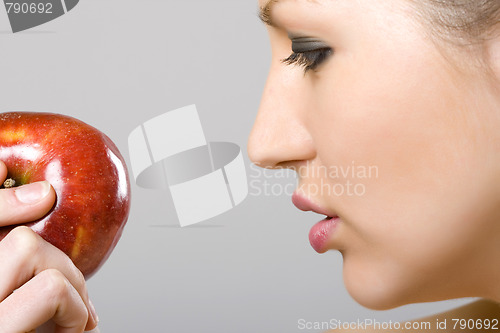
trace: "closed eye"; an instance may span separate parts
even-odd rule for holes
[[[304,73],[306,73],[310,70],[316,70],[318,66],[319,66],[333,54],[332,48],[327,47],[323,48],[301,52],[293,52],[288,58],[282,59],[282,62],[287,65],[297,65],[304,68]]]

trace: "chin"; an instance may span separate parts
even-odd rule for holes
[[[368,265],[355,265],[344,258],[343,276],[345,287],[352,298],[361,305],[369,309],[376,310],[387,310],[412,303],[410,290],[416,290],[405,283],[406,279],[401,276],[396,275],[389,272],[381,267],[377,268],[374,264]]]

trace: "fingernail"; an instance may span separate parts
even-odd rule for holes
[[[23,203],[27,204],[31,204],[35,203],[39,201],[48,195],[50,191],[50,184],[46,181],[38,182],[22,186],[15,189],[15,194],[18,200]]]
[[[94,320],[97,324],[99,322],[99,318],[97,314],[94,306],[91,300],[89,298],[89,303],[91,314],[94,319]]]

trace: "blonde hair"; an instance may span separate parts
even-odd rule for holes
[[[462,46],[480,43],[489,38],[497,31],[500,24],[500,0],[410,0],[418,10],[423,19],[432,27],[433,34],[448,42]]]
[[[420,19],[419,20],[427,31],[434,43],[446,58],[458,69],[463,72],[486,74],[488,79],[492,79],[498,86],[500,79],[493,68],[487,49],[488,41],[500,37],[500,0],[408,0],[415,10]]]

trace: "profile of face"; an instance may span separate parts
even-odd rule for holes
[[[324,233],[325,239],[318,251],[339,250],[344,258],[343,274],[347,290],[360,304],[373,309],[386,309],[409,303],[472,296],[486,297],[499,296],[498,284],[500,252],[500,98],[497,83],[487,79],[477,68],[458,66],[429,36],[428,32],[418,20],[414,10],[405,0],[315,0],[260,0],[259,7],[269,7],[267,20],[272,52],[271,66],[257,118],[248,143],[248,153],[254,163],[265,168],[292,168],[299,171],[298,195],[330,217],[339,216]]]

